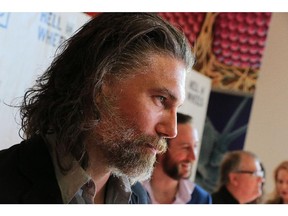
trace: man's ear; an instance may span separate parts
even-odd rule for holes
[[[238,179],[238,175],[235,173],[231,172],[230,174],[229,172],[229,178],[230,184],[232,184],[234,186],[238,186],[239,182]]]

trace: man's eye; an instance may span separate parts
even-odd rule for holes
[[[162,96],[159,96],[159,99],[161,103],[164,103],[166,100],[166,98]]]
[[[156,99],[155,102],[158,106],[166,106],[166,102],[167,98],[163,96],[156,96],[155,99]]]

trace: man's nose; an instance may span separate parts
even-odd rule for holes
[[[177,134],[177,119],[176,110],[173,110],[164,114],[160,122],[157,124],[156,129],[158,134],[165,138],[175,138]]]
[[[194,150],[195,149],[191,149],[188,154],[188,159],[191,161],[195,161],[196,159],[196,154]]]

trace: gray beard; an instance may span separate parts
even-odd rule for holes
[[[98,150],[103,153],[107,166],[115,176],[127,176],[131,183],[138,181],[143,181],[150,178],[153,171],[153,166],[156,160],[156,156],[151,153],[147,147],[147,144],[151,144],[157,148],[160,151],[165,152],[167,147],[166,140],[157,136],[148,136],[137,130],[138,127],[136,123],[121,116],[116,108],[112,106],[114,99],[107,99],[106,97],[105,102],[105,112],[101,114],[101,119],[98,126],[96,126],[93,136]]]

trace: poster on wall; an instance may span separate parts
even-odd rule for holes
[[[193,126],[197,129],[199,137],[198,154],[199,155],[199,151],[201,147],[203,132],[205,121],[209,98],[211,89],[211,79],[193,70],[189,74],[188,72],[186,79],[186,93],[185,91],[186,98],[183,105],[178,109],[178,113],[179,112],[192,116],[193,120]],[[194,180],[197,166],[198,156],[194,163],[192,172],[191,179]]]
[[[233,150],[242,150],[244,147],[245,139],[251,110],[253,101],[253,97],[219,93],[220,92],[211,92],[207,111],[207,115],[203,132],[202,146],[200,152],[195,180],[195,182],[210,192],[217,190],[221,162],[226,152]]]
[[[68,38],[84,24],[90,17],[83,13],[0,13],[0,42],[1,46],[0,53],[0,113],[1,117],[0,128],[0,149],[6,148],[22,140],[18,134],[20,127],[19,109],[16,107],[20,105],[25,90],[33,85],[37,77],[42,74],[52,61],[55,56],[57,49],[62,42]]]

